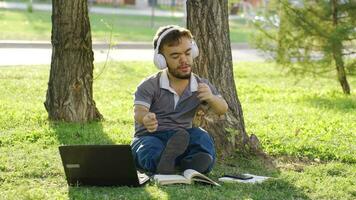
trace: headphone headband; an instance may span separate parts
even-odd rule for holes
[[[162,39],[172,31],[174,30],[178,30],[179,27],[174,26],[170,28],[169,28],[162,33],[161,34],[158,38],[155,50],[158,54],[159,50],[159,49]]]

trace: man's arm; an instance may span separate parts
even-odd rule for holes
[[[206,84],[204,83],[200,83],[198,86],[198,98],[202,101],[204,101],[208,103],[216,114],[218,115],[222,115],[226,113],[228,109],[228,106],[225,100],[222,98],[218,96],[212,94],[210,87]]]
[[[148,131],[149,132],[153,132],[157,130],[158,124],[155,113],[149,112],[149,109],[146,107],[142,105],[135,105],[134,110],[134,117],[135,121],[139,123],[139,124],[143,124],[144,126]]]
[[[213,97],[209,100],[207,100],[207,103],[210,105],[214,112],[215,113],[218,115],[222,115],[226,113],[228,109],[228,106],[225,100],[221,97],[213,95]]]

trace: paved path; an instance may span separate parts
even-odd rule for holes
[[[0,66],[30,65],[48,64],[49,65],[51,61],[51,49],[43,48],[0,48]],[[108,61],[152,61],[153,55],[153,49],[113,49],[109,51],[109,53],[107,49],[94,49],[94,62],[104,62],[108,56]],[[264,57],[255,50],[253,49],[242,49],[240,50],[232,50],[232,53],[234,62],[245,61],[264,61]]]
[[[18,40],[0,40],[0,48],[48,48],[52,48],[50,41],[38,41]],[[123,49],[151,49],[152,47],[152,42],[137,42],[123,41],[113,45],[114,48]],[[248,49],[252,48],[247,44],[249,43],[232,43],[231,46],[232,49]],[[96,49],[106,49],[110,46],[106,43],[101,43],[93,42],[93,48]]]
[[[16,40],[12,41],[8,40],[0,40],[0,66],[19,65],[27,65],[50,64],[52,47],[49,41],[32,41]],[[108,57],[108,61],[152,61],[153,53],[152,44],[147,42],[123,42],[114,46],[109,50],[109,45],[104,43],[93,43],[94,57],[94,62],[104,62]],[[232,45],[232,55],[234,61],[264,61],[265,56],[254,49],[251,49],[246,43],[236,43]]]

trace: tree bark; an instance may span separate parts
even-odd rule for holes
[[[343,48],[341,43],[337,44],[334,44],[332,48],[333,48],[333,57],[335,62],[337,73],[338,80],[342,88],[344,94],[350,94],[350,87],[348,82],[347,79],[344,63],[342,57],[342,50]]]
[[[88,11],[87,0],[52,0],[52,36],[51,40],[52,46],[52,57],[51,66],[45,105],[50,120],[61,120],[73,122],[83,122],[102,119],[102,115],[99,112],[93,99],[93,59],[91,32]]]
[[[343,45],[341,40],[338,40],[334,38],[330,38],[330,41],[332,45],[332,52],[336,67],[338,79],[341,86],[344,94],[350,94],[350,88],[349,84],[347,80],[342,54]],[[331,2],[332,6],[332,10],[333,22],[334,30],[337,30],[338,22],[338,15],[337,0],[332,0]]]
[[[203,127],[213,136],[218,154],[223,157],[230,155],[238,149],[243,152],[247,152],[248,147],[255,147],[260,146],[257,137],[252,136],[252,140],[248,137],[245,129],[242,109],[238,97],[234,80],[232,58],[229,33],[228,14],[228,0],[189,0],[187,3],[187,27],[195,37],[195,41],[199,47],[200,55],[195,59],[194,64],[193,71],[200,76],[208,79],[219,91],[228,103],[229,109],[224,119],[217,120],[218,118],[205,122]],[[249,141],[254,141],[255,146]]]

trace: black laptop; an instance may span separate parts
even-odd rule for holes
[[[140,186],[147,182],[149,178],[146,174],[138,172],[136,169],[131,151],[130,145],[69,145],[65,146],[60,146],[59,149],[67,181],[69,185],[74,186],[88,185],[91,186],[133,186],[135,187]]]

